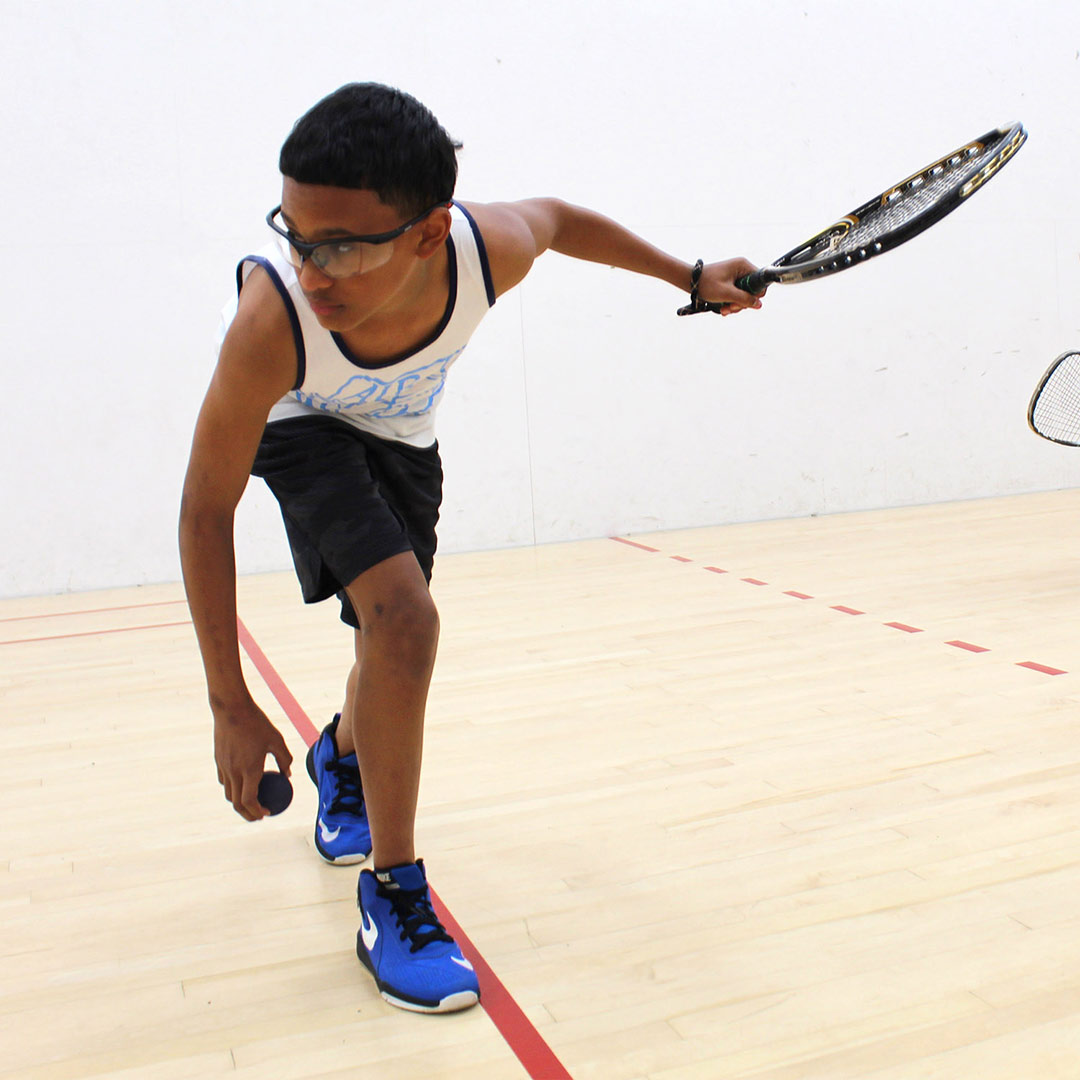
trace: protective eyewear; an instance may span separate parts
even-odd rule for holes
[[[267,224],[278,236],[281,249],[292,266],[299,271],[305,260],[310,259],[320,272],[331,278],[345,278],[369,272],[387,263],[393,252],[393,241],[429,215],[441,202],[393,230],[377,234],[335,237],[324,241],[312,242],[303,241],[294,234],[281,216],[281,206],[274,208],[266,217]]]

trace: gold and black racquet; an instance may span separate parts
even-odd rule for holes
[[[985,133],[878,195],[770,264],[735,281],[740,289],[759,296],[772,284],[801,282],[836,273],[896,247],[930,227],[961,205],[1006,164],[1023,144],[1028,135],[1020,122]],[[695,284],[690,303],[677,311],[679,315],[724,311],[726,305],[699,300]]]

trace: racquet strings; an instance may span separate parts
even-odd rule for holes
[[[998,147],[975,144],[953,154],[887,192],[848,227],[842,224],[809,241],[803,248],[789,256],[790,263],[809,261],[829,255],[845,255],[867,247],[880,237],[900,229],[935,205],[946,195],[967,181],[976,168],[978,161]]]
[[[1080,444],[1080,353],[1073,352],[1065,355],[1057,362],[1038,390],[1031,404],[1029,418],[1032,428],[1040,435],[1050,440],[1073,445]]]

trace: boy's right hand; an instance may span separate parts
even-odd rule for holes
[[[226,799],[231,802],[236,812],[249,821],[259,820],[270,812],[257,801],[258,786],[264,771],[266,757],[269,753],[275,758],[279,771],[286,776],[290,775],[292,756],[281,734],[253,701],[241,708],[215,709],[214,737],[215,753],[219,782],[223,785]]]

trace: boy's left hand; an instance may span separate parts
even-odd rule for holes
[[[757,269],[755,265],[745,258],[735,258],[705,265],[698,284],[698,298],[703,301],[728,305],[719,314],[726,315],[749,309],[759,309],[762,305],[761,298],[738,288],[734,284],[737,279]]]

